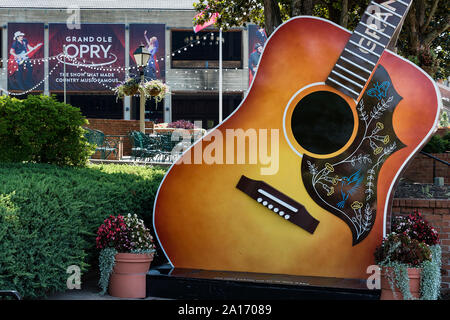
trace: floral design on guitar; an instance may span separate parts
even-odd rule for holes
[[[358,115],[358,130],[354,141],[346,151],[336,157],[324,159],[317,159],[307,155],[303,155],[302,166],[302,179],[308,193],[320,206],[342,219],[350,227],[354,246],[364,240],[370,232],[375,221],[377,211],[377,186],[382,182],[378,181],[378,176],[382,166],[391,154],[405,146],[396,136],[392,123],[392,117],[394,109],[402,98],[395,90],[387,71],[380,65],[375,72],[370,82],[356,107]]]

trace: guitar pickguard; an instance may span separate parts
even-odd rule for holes
[[[336,157],[324,159],[317,159],[305,154],[302,159],[302,179],[308,193],[318,205],[342,219],[351,229],[353,241],[353,245],[360,243],[370,232],[375,221],[377,210],[377,188],[382,181],[378,181],[378,176],[383,164],[390,155],[405,146],[395,134],[392,122],[393,113],[395,108],[402,98],[396,91],[388,73],[383,66],[379,65],[357,106],[358,118],[358,130],[354,141],[345,152]]]

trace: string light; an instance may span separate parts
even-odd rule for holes
[[[48,75],[32,88],[19,93],[10,92],[2,88],[0,90],[12,95],[21,95],[26,94],[34,90],[42,84],[54,71],[61,63],[61,56],[64,57],[71,62],[76,63],[76,67],[81,69],[82,72],[86,72],[84,68],[88,68],[95,71],[112,72],[128,72],[132,70],[137,70],[138,66],[121,67],[111,68],[99,67],[95,66],[94,61],[88,62],[84,59],[82,59],[82,63],[76,58],[68,56],[63,53],[58,54],[47,58],[35,59],[29,59],[34,66],[37,63],[48,62],[53,60],[57,60],[56,64],[48,74]],[[194,40],[186,45],[174,51],[166,57],[174,56],[182,51],[187,51],[188,47],[192,47],[201,43],[201,40]],[[193,86],[175,82],[166,82],[169,85],[188,88],[192,88]],[[98,82],[104,87],[114,92],[114,88],[109,86],[102,82]],[[195,70],[194,73],[208,73],[208,70]],[[205,90],[218,90],[218,87],[204,87]],[[225,88],[224,91],[243,91],[240,90]],[[164,57],[154,60],[157,62],[164,61]],[[206,35],[202,38],[206,41]],[[218,72],[218,70],[214,68],[214,72]],[[167,74],[173,70],[167,70]],[[244,67],[241,69],[248,69],[248,67]],[[211,32],[210,35],[212,36],[215,34]],[[200,89],[200,86],[196,86],[197,89]],[[229,70],[225,68],[225,73]],[[175,75],[179,72],[175,70]],[[6,74],[3,70],[2,75]],[[188,70],[183,73],[187,74]],[[234,68],[234,70],[238,70],[238,68]],[[8,61],[13,59],[7,59]]]
[[[46,81],[58,66],[59,65],[59,61],[49,72],[42,80],[33,87],[25,91],[21,92],[13,92],[0,88],[0,91],[3,91],[9,95],[16,96],[27,94],[35,90],[36,89]]]
[[[30,62],[33,64],[45,62],[57,59],[57,57],[61,54],[56,54],[58,55],[48,57],[46,58],[30,58],[26,60]],[[0,61],[2,64],[7,62],[16,60],[17,59],[13,57],[11,58],[0,59]]]

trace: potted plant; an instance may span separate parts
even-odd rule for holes
[[[150,98],[154,98],[156,102],[160,102],[168,93],[169,95],[169,87],[165,84],[159,80],[150,80],[152,81],[148,81],[143,84],[143,87],[146,93]]]
[[[124,98],[124,96],[132,96],[139,92],[139,82],[134,78],[129,78],[124,82],[119,84],[114,90],[118,98]]]
[[[107,218],[97,231],[97,236],[96,240],[97,248],[101,249],[99,259],[100,277],[99,284],[102,290],[100,294],[104,294],[109,289],[109,295],[124,298],[146,298],[146,274],[149,269],[155,250],[154,242],[149,230],[144,225],[143,221],[135,215],[129,214],[125,216],[120,215]]]
[[[402,299],[409,300],[413,299],[434,300],[438,298],[440,289],[441,277],[440,271],[441,263],[441,249],[439,245],[439,238],[435,229],[422,217],[420,213],[416,212],[406,217],[400,216],[395,218],[392,227],[392,232],[385,238],[380,246],[375,250],[375,261],[381,268],[381,299]]]

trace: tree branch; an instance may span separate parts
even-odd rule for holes
[[[278,2],[273,0],[264,0],[264,8],[265,24],[265,28],[267,36],[269,37],[275,29],[277,27],[282,23],[281,15],[280,10],[278,4]]]
[[[415,9],[412,5],[410,8],[410,12],[408,14],[406,19],[408,19],[410,31],[409,34],[409,44],[410,50],[411,48],[413,52],[417,53],[417,52],[419,48],[418,41],[418,31],[416,25],[416,14]]]
[[[343,0],[342,3],[342,9],[339,20],[339,23],[342,27],[347,28],[348,24],[348,16],[349,18],[348,11],[348,0]]]
[[[416,2],[415,2],[417,6],[418,18],[417,16],[419,30],[422,30],[422,26],[424,25],[425,19],[425,13],[426,7],[425,0],[421,0]]]
[[[292,0],[291,4],[292,16],[297,16],[302,15],[302,0]]]
[[[426,30],[430,23],[432,19],[433,18],[438,6],[439,0],[434,0],[433,4],[426,22],[425,23],[422,29],[423,31],[427,31]]]
[[[313,0],[304,0],[303,2],[302,9],[302,13],[306,15],[311,15],[313,14],[313,10],[314,6]]]
[[[449,19],[450,21],[450,15],[447,15],[447,16],[445,20],[447,21],[441,25],[439,29],[439,27],[433,31],[431,32],[424,38],[423,43],[424,45],[428,47],[437,37],[448,29],[449,29],[450,25]]]

